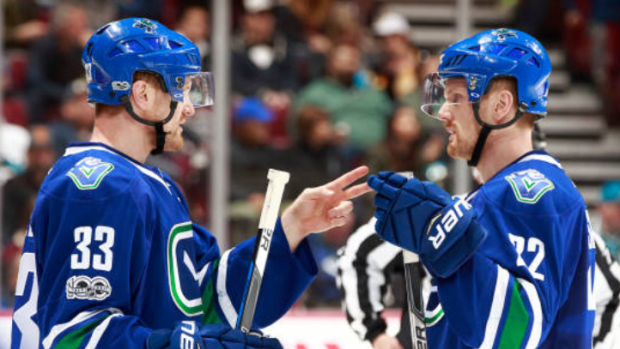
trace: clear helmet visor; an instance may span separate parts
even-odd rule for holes
[[[214,85],[213,74],[209,72],[200,72],[198,73],[186,76],[185,85],[186,92],[188,93],[189,99],[195,108],[207,107],[213,105],[214,101]]]
[[[422,86],[421,110],[427,115],[434,118],[439,119],[439,114],[441,109],[452,105],[457,105],[466,103],[470,103],[468,95],[469,94],[465,77],[455,76],[446,78],[437,73],[433,73],[426,76]]]

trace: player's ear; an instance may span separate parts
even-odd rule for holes
[[[507,122],[511,120],[514,115],[513,108],[515,101],[513,94],[509,90],[505,89],[499,89],[495,94],[493,112],[493,121],[497,124],[502,124]]]
[[[152,102],[152,96],[150,91],[149,85],[146,81],[142,80],[137,80],[132,84],[131,93],[131,100],[133,103],[135,110],[144,110],[149,109],[149,106]]]

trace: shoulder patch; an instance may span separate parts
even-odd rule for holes
[[[92,190],[97,188],[101,183],[105,176],[111,172],[114,168],[113,164],[101,161],[100,159],[92,157],[88,157],[79,161],[72,169],[67,172],[67,176],[71,178],[79,190]]]
[[[533,169],[526,170],[513,173],[505,177],[505,178],[509,183],[518,201],[523,203],[536,204],[545,193],[555,188],[554,184],[541,173]]]

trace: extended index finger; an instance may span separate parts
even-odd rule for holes
[[[361,166],[346,173],[328,184],[328,186],[339,189],[343,189],[364,176],[369,172],[368,166]]]

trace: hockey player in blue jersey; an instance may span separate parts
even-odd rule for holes
[[[393,173],[382,173],[369,179],[370,186],[378,192],[375,199],[377,223],[376,230],[385,240],[417,253],[433,278],[430,299],[426,306],[428,348],[591,348],[595,304],[592,294],[595,249],[589,233],[589,225],[584,201],[558,161],[545,152],[533,150],[531,140],[534,122],[546,116],[548,87],[551,64],[546,51],[536,39],[518,30],[497,29],[483,32],[449,46],[442,54],[438,72],[427,77],[423,89],[423,112],[442,121],[450,136],[447,150],[450,156],[466,160],[480,172],[484,184],[464,199],[455,199],[433,183],[409,180]]]
[[[190,221],[187,204],[181,191],[167,175],[143,163],[149,154],[179,150],[183,144],[182,125],[196,108],[212,104],[213,93],[210,73],[200,72],[200,57],[197,47],[183,36],[149,19],[124,19],[104,26],[94,33],[85,48],[82,57],[87,76],[89,102],[96,104],[96,119],[91,143],[72,144],[51,170],[41,187],[31,219],[20,266],[12,331],[12,348],[112,348],[183,349],[281,348],[279,341],[231,329],[236,322],[254,245],[253,238],[221,254],[213,235]],[[370,190],[365,183],[347,187],[368,171],[362,166],[325,185],[304,191],[283,214],[273,233],[271,249],[252,328],[259,329],[272,323],[286,312],[315,276],[317,269],[305,238],[311,232],[319,232],[344,223],[352,208],[350,199]]]

